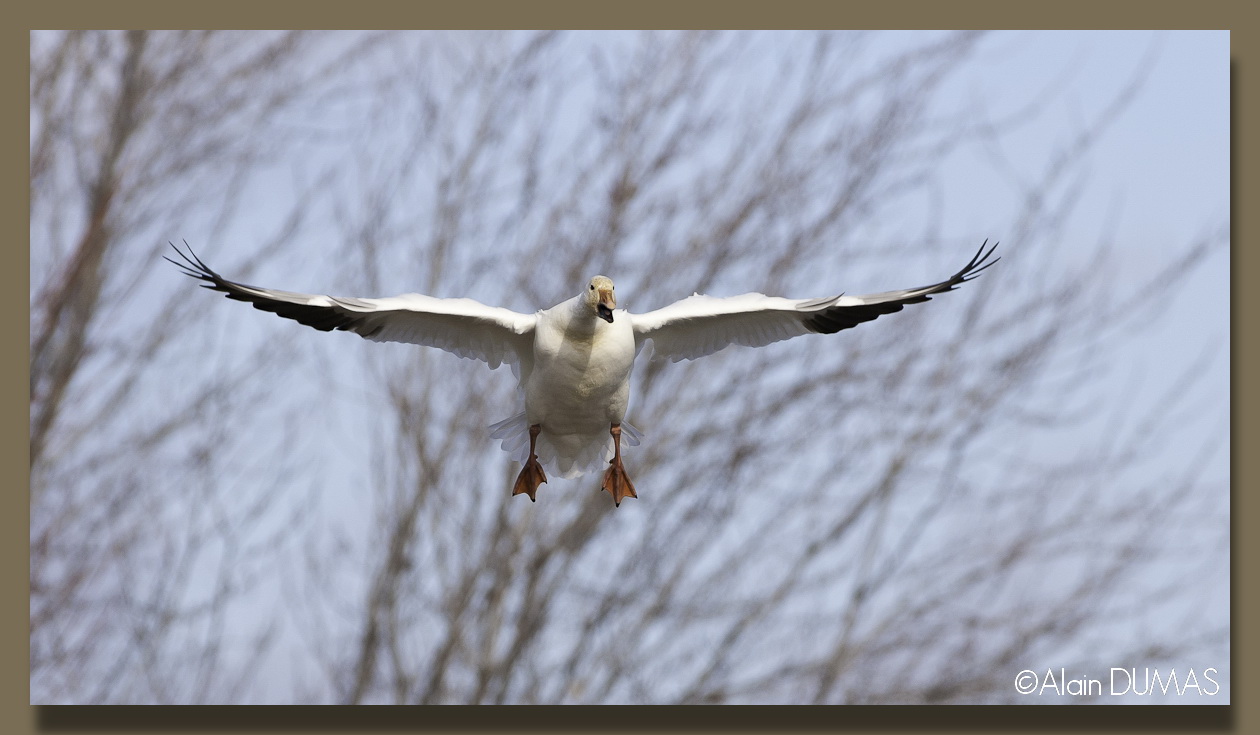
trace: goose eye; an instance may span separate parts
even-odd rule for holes
[[[595,288],[593,284],[589,286],[590,291],[591,290],[595,290]]]

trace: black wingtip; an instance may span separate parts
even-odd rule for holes
[[[196,272],[204,272],[206,269],[203,263],[196,259],[185,239],[184,245],[187,252],[174,245],[173,242],[168,241],[168,245],[177,253],[183,262],[178,262],[164,255],[165,259],[184,269]]]
[[[185,240],[185,246],[192,258],[200,268],[209,273],[214,273],[195,253]]]
[[[1000,256],[996,258],[980,267],[974,269],[966,273],[965,276],[959,280],[963,282],[969,281],[977,277],[980,273],[994,265],[1001,260]]]
[[[961,283],[973,279],[980,273],[1001,260],[1000,256],[988,261],[1001,241],[995,241],[992,246],[988,246],[988,239],[986,238],[975,255],[954,277],[950,279],[952,283]]]
[[[183,240],[183,249],[168,240],[168,243],[184,262],[180,262],[167,256],[162,257],[181,269],[185,275],[215,284],[215,286],[205,286],[211,288],[222,286],[224,281],[221,276],[203,262],[192,249],[187,240]],[[225,290],[221,288],[216,290]]]

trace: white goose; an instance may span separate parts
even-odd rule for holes
[[[483,360],[493,369],[506,362],[511,365],[524,395],[524,410],[491,427],[493,436],[524,465],[514,484],[513,495],[526,494],[535,501],[538,486],[547,481],[543,463],[563,477],[576,477],[608,460],[602,486],[618,506],[624,497],[638,497],[620,459],[623,428],[629,446],[639,445],[640,433],[625,421],[632,365],[645,341],[651,339],[656,354],[676,361],[706,356],[733,344],[756,347],[808,333],[834,333],[928,299],[973,278],[998,260],[988,261],[997,244],[985,251],[986,241],[967,265],[945,281],[918,288],[867,295],[794,300],[752,293],[726,298],[695,295],[654,311],[636,315],[616,308],[615,284],[604,275],[593,276],[580,294],[549,309],[523,314],[462,298],[436,298],[413,293],[390,298],[345,298],[260,288],[226,280],[203,263],[189,248],[187,253],[172,245],[185,263],[166,258],[209,288],[320,330],[348,330],[374,341],[402,342],[440,348],[462,357]]]

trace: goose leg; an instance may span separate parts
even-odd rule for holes
[[[602,489],[610,493],[614,499],[615,505],[619,506],[620,502],[626,497],[637,497],[634,486],[624,470],[620,453],[620,447],[621,427],[619,423],[611,425],[610,432],[614,440],[614,457],[610,461],[611,467],[606,471],[603,482]]]
[[[529,427],[530,443],[530,456],[517,478],[514,485],[512,495],[527,494],[531,500],[536,502],[536,492],[540,484],[548,482],[542,467],[538,461],[535,451],[536,439],[541,430],[539,423]]]

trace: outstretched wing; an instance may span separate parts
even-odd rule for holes
[[[297,293],[256,287],[227,280],[207,266],[188,248],[187,253],[172,245],[184,262],[165,258],[183,269],[186,274],[203,281],[202,287],[226,293],[227,298],[252,303],[255,308],[277,314],[322,331],[341,330],[354,332],[369,340],[384,342],[400,342],[440,348],[464,358],[483,360],[493,369],[504,363],[519,365],[523,356],[530,356],[535,316],[522,314],[503,308],[491,307],[467,298],[436,298],[418,294],[408,294],[387,298],[349,298]]]
[[[997,245],[987,248],[987,239],[969,263],[946,281],[923,287],[859,296],[840,295],[828,298],[796,300],[753,293],[725,298],[696,295],[651,312],[631,315],[637,345],[651,338],[656,355],[666,357],[675,362],[709,355],[732,344],[756,347],[808,333],[834,333],[900,310],[906,305],[929,300],[932,295],[952,290],[997,262],[1000,258],[989,259]]]

